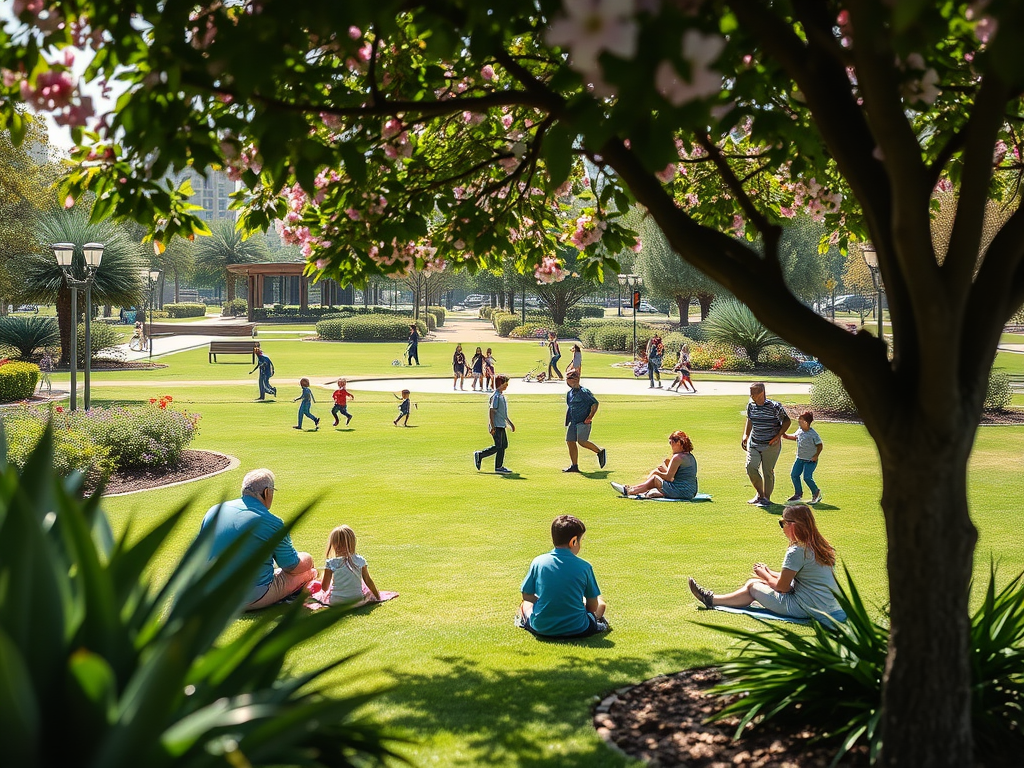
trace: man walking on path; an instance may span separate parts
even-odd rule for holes
[[[580,472],[578,465],[578,445],[596,453],[600,467],[604,468],[606,461],[606,450],[590,442],[592,420],[598,409],[599,402],[589,390],[580,386],[580,377],[578,372],[567,372],[566,382],[569,387],[566,398],[567,408],[565,423],[567,428],[566,438],[571,464],[563,472]]]
[[[214,526],[211,560],[215,559],[236,540],[244,538],[247,542],[236,555],[240,559],[249,555],[283,528],[283,521],[268,510],[274,501],[275,479],[270,469],[255,469],[243,477],[241,498],[216,505],[207,512],[201,524],[201,530]],[[289,536],[285,536],[262,566],[245,600],[245,611],[262,609],[302,590],[317,574],[311,554],[296,551]],[[275,560],[279,568],[273,568]]]
[[[792,421],[780,403],[766,398],[765,385],[759,382],[750,385],[750,401],[747,406],[745,427],[740,446],[747,452],[746,472],[757,495],[747,503],[768,507],[774,487],[774,469],[780,454],[782,436],[788,429]]]
[[[507,401],[503,393],[508,386],[509,380],[508,375],[500,374],[495,377],[495,390],[489,400],[489,431],[493,438],[494,445],[482,451],[474,451],[474,462],[477,470],[480,470],[482,459],[495,454],[495,472],[501,474],[511,474],[511,470],[504,466],[504,455],[508,445],[506,425],[515,433],[515,425],[508,416]]]

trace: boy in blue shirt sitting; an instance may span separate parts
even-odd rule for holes
[[[517,613],[515,624],[539,636],[566,638],[583,638],[608,630],[609,626],[604,617],[606,607],[590,564],[579,557],[582,537],[586,530],[582,521],[571,515],[560,515],[554,519],[551,528],[554,550],[534,558],[521,588],[523,601]]]

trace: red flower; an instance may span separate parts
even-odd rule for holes
[[[57,413],[63,413],[64,410],[63,407],[59,406],[57,406],[55,410],[56,410]]]

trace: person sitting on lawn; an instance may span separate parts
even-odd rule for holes
[[[243,479],[240,498],[213,506],[202,519],[201,530],[213,529],[213,544],[209,560],[217,559],[236,539],[245,538],[246,543],[236,555],[237,559],[245,558],[283,528],[284,522],[270,512],[275,492],[275,476],[271,470],[263,468],[249,471]],[[312,556],[304,552],[297,552],[289,536],[285,536],[262,565],[248,594],[244,600],[244,610],[251,611],[267,607],[303,590],[317,575]]]
[[[554,519],[551,528],[554,549],[534,559],[521,587],[522,602],[517,612],[516,624],[538,636],[566,638],[586,637],[609,630],[605,618],[606,604],[602,597],[591,564],[578,557],[586,528],[582,521],[571,515],[563,514]]]
[[[381,595],[368,571],[366,560],[356,552],[356,535],[349,525],[341,525],[333,529],[329,536],[324,565],[324,576],[321,584],[311,583],[314,599],[329,605],[352,605],[366,601],[381,601]]]
[[[692,578],[688,579],[691,592],[707,609],[717,606],[748,607],[755,601],[770,612],[782,616],[797,618],[818,618],[821,611],[833,615],[841,610],[835,595],[838,589],[834,571],[836,556],[835,550],[817,529],[812,510],[807,505],[795,505],[786,508],[781,517],[779,524],[790,543],[783,560],[781,571],[777,572],[760,563],[753,565],[754,578],[749,579],[743,587],[731,593],[717,595],[702,587]]]
[[[624,496],[643,495],[649,498],[663,498],[692,500],[698,491],[696,458],[692,455],[693,445],[689,437],[683,431],[675,431],[668,438],[672,454],[650,473],[646,479],[639,484],[631,486],[612,482],[612,487]]]

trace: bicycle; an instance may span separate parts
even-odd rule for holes
[[[149,340],[140,324],[136,323],[135,331],[128,344],[129,349],[136,352],[143,351],[147,351],[149,348]]]

